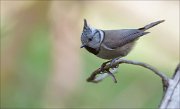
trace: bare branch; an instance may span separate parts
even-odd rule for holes
[[[157,70],[157,69],[150,65],[142,62],[139,62],[130,60],[122,59],[118,59],[120,60],[116,60],[114,63],[105,65],[104,68],[104,70],[108,70],[113,68],[119,65],[120,64],[124,64],[122,63],[128,64],[137,65],[148,69],[152,71],[153,73],[154,71],[154,74],[158,75],[162,80],[164,88],[165,91],[168,86],[169,81],[168,77],[161,72]],[[99,69],[95,70],[87,80],[89,82],[95,82],[97,75],[102,75],[102,71],[103,72],[101,68],[97,68]],[[100,78],[102,79],[106,78],[104,77],[105,78]]]
[[[178,65],[172,78],[169,79],[168,77],[161,72],[157,70],[157,69],[150,65],[142,62],[133,61],[124,59],[118,59],[120,60],[116,60],[116,62],[109,64],[109,63],[102,68],[99,68],[93,72],[89,78],[86,80],[89,82],[94,82],[96,83],[102,80],[108,76],[112,76],[113,80],[116,82],[115,76],[113,75],[116,71],[117,70],[117,66],[119,66],[119,64],[128,64],[137,65],[146,68],[150,70],[155,74],[159,76],[162,80],[164,91],[164,95],[159,108],[161,109],[172,108],[180,108],[180,89],[179,91],[180,85],[180,64]],[[109,71],[111,72],[108,72]]]

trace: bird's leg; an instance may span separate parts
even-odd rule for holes
[[[110,65],[112,66],[114,62],[120,58],[120,57],[116,58],[115,58],[110,61]],[[117,67],[116,65],[115,68]]]

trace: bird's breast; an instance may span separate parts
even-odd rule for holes
[[[107,60],[112,59],[119,57],[123,57],[127,55],[128,55],[128,54],[132,49],[134,45],[135,42],[130,42],[132,43],[129,43],[123,46],[117,48],[113,50],[106,49],[105,47],[101,46],[98,54],[96,55],[99,57],[103,59],[109,59]]]

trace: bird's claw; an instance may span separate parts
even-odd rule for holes
[[[109,66],[113,66],[113,63],[118,59],[120,58],[115,58],[111,60],[103,63],[100,68],[101,74],[105,73],[109,74],[112,78],[115,84],[116,82],[117,84],[117,81],[113,73],[109,72],[111,71],[109,70],[110,68],[109,69],[104,69],[104,68],[107,64],[108,63],[111,65]],[[117,66],[119,65],[112,67],[111,68],[116,68],[119,67]]]
[[[107,72],[112,78],[115,84],[116,82],[117,84],[117,80],[113,74],[114,73],[112,73],[108,70],[106,70]]]
[[[113,61],[113,60],[105,62],[101,65],[100,69],[101,73],[101,74],[106,73],[108,73],[112,78],[115,84],[116,82],[117,84],[117,81],[113,73],[110,72],[109,69],[105,69],[103,68],[107,65],[106,64],[110,62],[110,64],[112,67],[111,63],[112,65],[116,60]],[[116,66],[112,68],[117,68],[119,66]]]
[[[118,60],[120,58],[115,58],[110,61],[110,66],[113,66],[113,63],[115,63],[117,59]]]
[[[103,63],[101,66],[100,70],[103,71],[104,71],[104,66],[105,68],[106,64],[110,62],[110,66],[113,66],[113,63],[118,59],[120,58],[115,58],[111,60]],[[116,66],[112,68],[117,68],[119,66]]]
[[[107,66],[105,65],[111,61],[106,61],[108,62],[105,62],[101,65],[100,70],[103,72],[105,70],[104,67]]]

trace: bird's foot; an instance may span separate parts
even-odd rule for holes
[[[103,71],[104,71],[104,66],[105,68],[106,64],[110,62],[110,66],[112,66],[115,61],[119,59],[120,58],[115,58],[113,59],[103,63],[101,66],[100,70]],[[114,66],[116,67],[111,67],[113,68],[117,68],[119,66]]]
[[[120,58],[118,57],[119,58],[115,58],[110,61],[110,66],[114,65],[112,64],[114,63],[116,63],[114,62]],[[117,68],[117,66],[114,67]]]
[[[103,63],[100,68],[102,74],[105,73],[109,74],[112,78],[115,84],[116,82],[117,84],[117,81],[113,73],[110,72],[110,69],[104,69],[104,68],[107,64],[108,63],[112,66],[113,63],[118,59],[120,58],[116,58],[114,59],[113,59],[109,61]],[[117,68],[118,66],[118,65],[114,67],[111,68]]]
[[[108,62],[105,62],[101,65],[100,70],[103,72],[105,70],[104,67],[107,66],[105,65],[111,61],[106,61]]]

